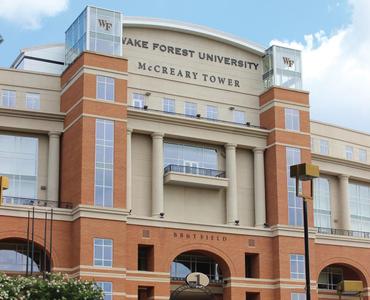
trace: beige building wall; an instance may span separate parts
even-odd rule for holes
[[[36,93],[40,94],[40,110],[37,111],[52,113],[60,113],[60,77],[53,75],[13,69],[0,69],[0,93],[2,89],[8,90],[12,90],[16,91],[16,105],[14,109],[24,110],[28,110],[26,106],[26,93]]]

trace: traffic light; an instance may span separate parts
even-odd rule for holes
[[[3,203],[3,190],[4,190],[8,189],[9,185],[9,181],[8,177],[4,176],[0,176],[0,205],[4,204]]]

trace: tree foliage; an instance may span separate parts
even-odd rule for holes
[[[43,280],[42,276],[37,277],[31,276],[27,277],[23,276],[8,276],[4,273],[0,273],[0,299],[9,300],[32,300],[36,299],[41,300],[103,300],[103,291],[93,282],[70,278],[61,274],[47,274],[47,278]]]

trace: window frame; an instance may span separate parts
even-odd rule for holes
[[[313,204],[314,208],[314,226],[316,227],[331,228],[331,195],[330,182],[328,178],[322,177],[314,179],[314,200]],[[322,226],[322,221],[324,218],[328,218],[329,226]],[[326,205],[322,202],[327,202]],[[327,206],[327,208],[324,207]]]
[[[198,107],[197,103],[188,101],[185,101],[184,106],[184,114],[188,117],[196,117],[196,116],[198,112]]]
[[[300,111],[297,109],[290,108],[286,108],[284,109],[285,117],[285,129],[291,130],[294,131],[300,131]]]
[[[32,110],[40,110],[41,104],[40,93],[36,93],[28,92],[26,94],[26,108]],[[30,101],[34,101],[36,100],[37,105],[29,105],[30,103]],[[35,106],[37,107],[34,107]]]
[[[15,108],[16,106],[16,91],[14,90],[2,89],[1,92],[1,105],[2,107],[11,108]],[[4,98],[6,98],[7,104],[4,104]]]
[[[140,93],[132,93],[132,106],[136,108],[143,109],[145,105],[145,95]],[[138,101],[139,105],[136,105],[135,101]]]
[[[108,281],[97,281],[96,284],[103,290],[104,294],[104,300],[112,300],[113,298],[113,283]],[[110,285],[110,292],[106,292],[105,287],[108,284],[109,287]]]
[[[99,238],[94,238],[93,241],[93,265],[96,267],[108,268],[112,268],[113,266],[113,239]],[[98,246],[102,247],[102,256],[101,258],[97,258],[96,255],[96,247],[98,247]],[[106,249],[105,251],[106,246],[108,248],[110,248],[110,253],[111,259],[105,259],[104,256]],[[98,241],[102,241],[103,244],[101,245],[96,245],[97,240]],[[111,245],[105,245],[104,243],[108,241],[112,242],[111,243]],[[101,261],[101,264],[97,264],[97,261]],[[109,263],[107,266],[105,263],[105,262]]]
[[[300,280],[305,279],[305,259],[304,255],[300,254],[291,254],[289,255],[290,259],[290,279],[295,280]],[[296,270],[293,270],[293,263],[296,263]],[[303,267],[303,272],[299,272],[300,267]],[[299,265],[302,264],[302,266]]]
[[[323,155],[329,155],[329,141],[325,139],[320,139],[319,149],[319,153]]]
[[[165,97],[164,99],[163,97],[163,111],[167,113],[172,113],[172,114],[176,113],[176,104],[175,99]]]
[[[296,196],[296,182],[294,178],[290,178],[290,166],[301,163],[301,150],[298,148],[290,147],[286,147],[286,164],[287,168],[286,172],[287,176],[288,206],[288,224],[294,226],[303,226],[303,206],[302,199]],[[289,155],[293,155],[290,158]],[[292,219],[291,214],[294,218]]]
[[[107,76],[101,75],[96,75],[96,99],[107,101],[111,101],[114,102],[115,100],[115,78]],[[110,96],[108,93],[108,88],[111,88],[111,97],[107,97]],[[103,88],[103,91],[100,91],[99,88]],[[103,94],[102,97],[101,96],[100,98],[101,94]]]
[[[365,162],[366,164],[367,160],[367,151],[366,149],[360,148],[359,151],[359,161],[361,162]]]
[[[353,160],[354,150],[353,146],[347,145],[345,147],[345,158],[348,160]]]
[[[218,107],[214,105],[207,105],[206,108],[206,118],[209,119],[214,120],[218,120]]]
[[[239,110],[233,110],[233,122],[239,124],[246,124],[246,116],[245,111]],[[243,120],[239,119],[240,116],[241,118],[241,115]]]

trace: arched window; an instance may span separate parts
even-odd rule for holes
[[[314,180],[314,223],[316,227],[331,228],[331,211],[330,194],[330,190],[329,179],[320,177]]]
[[[203,273],[208,276],[211,282],[218,283],[222,281],[222,274],[218,264],[216,261],[209,257],[199,253],[191,252],[189,253],[185,253],[178,256],[176,258],[171,265],[171,276],[172,280],[182,280],[190,273],[195,272],[199,272]]]
[[[16,272],[22,273],[26,272],[27,264],[27,256],[28,258],[28,270],[31,271],[31,262],[33,265],[33,272],[40,272],[44,270],[44,253],[42,249],[35,244],[33,263],[31,257],[31,242],[30,244],[28,257],[27,254],[27,244],[25,241],[11,240],[0,241],[0,271],[5,272]],[[47,256],[46,265],[46,271],[50,271],[50,266],[49,259]]]

